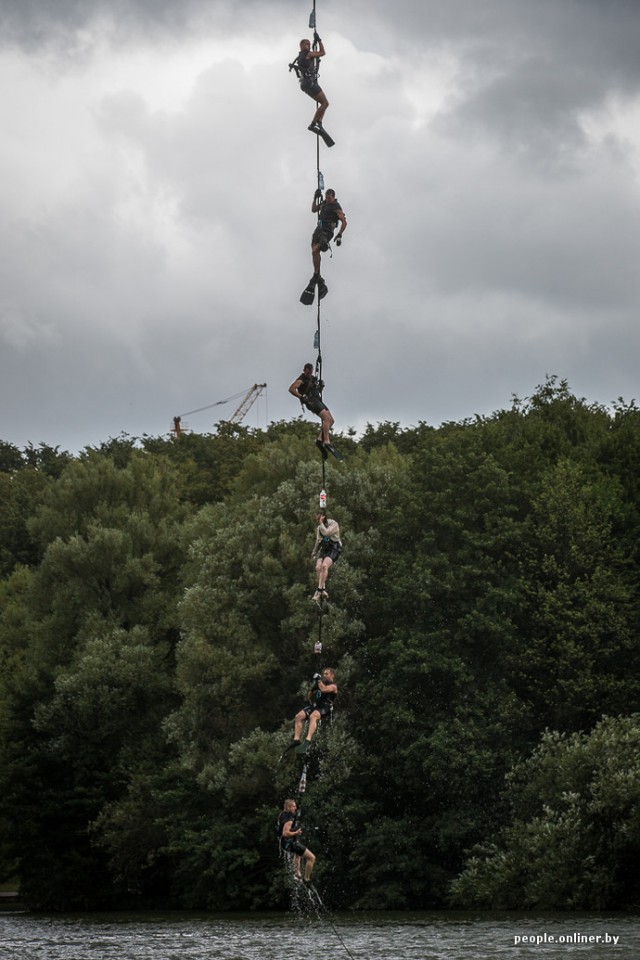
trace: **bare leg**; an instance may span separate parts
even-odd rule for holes
[[[329,103],[323,91],[321,91],[317,96],[318,107],[314,116],[313,122],[321,123],[325,113],[329,105]]]
[[[303,727],[306,720],[306,715],[304,711],[300,711],[295,717],[294,724],[294,739],[300,740]]]
[[[305,865],[305,871],[304,878],[307,882],[310,878],[316,859],[315,855],[311,851],[307,849],[305,852],[304,857],[306,862]]]
[[[320,715],[318,711],[314,710],[311,714],[309,720],[309,725],[306,738],[307,742],[311,742],[316,731]]]
[[[330,557],[325,557],[320,563],[318,574],[318,589],[321,590],[325,589],[326,584],[331,566],[333,562]]]
[[[330,429],[333,425],[335,421],[329,410],[326,409],[321,411],[320,415],[322,427],[321,430],[321,440],[326,443],[330,443]]]

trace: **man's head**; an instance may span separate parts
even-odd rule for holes
[[[327,189],[325,194],[326,198],[326,199],[331,201],[335,200],[336,196],[335,190],[331,189]]]
[[[284,802],[284,806],[283,808],[285,812],[291,813],[295,813],[297,808],[296,800],[292,799],[286,799]]]
[[[313,365],[310,363],[306,363],[303,368],[303,372],[308,376],[312,373],[313,369]]]
[[[323,671],[322,676],[323,683],[333,683],[335,678],[335,671],[331,668],[326,667]]]
[[[311,41],[305,38],[300,41],[300,49],[303,50],[309,50],[311,47]]]
[[[326,525],[327,517],[326,511],[321,511],[317,514],[316,518],[316,522],[319,524],[322,523]]]

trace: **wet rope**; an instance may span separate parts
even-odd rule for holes
[[[318,638],[316,644],[314,648],[314,654],[319,655],[322,653],[322,629],[323,613],[320,609],[318,620]]]
[[[313,905],[320,908],[318,912],[320,916],[324,916],[328,921],[332,928],[335,935],[351,960],[355,960],[354,956],[346,945],[333,920],[331,913],[325,905],[315,885],[310,882],[307,884],[308,892],[312,905],[314,902],[311,896],[312,893],[317,903]]]

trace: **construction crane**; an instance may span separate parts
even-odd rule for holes
[[[254,384],[246,394],[241,402],[233,414],[227,422],[233,424],[240,423],[246,414],[250,409],[264,390],[267,388],[267,383],[262,384]]]
[[[244,417],[262,393],[267,387],[267,383],[255,384],[245,393],[239,393],[223,400],[174,417],[172,423],[171,432],[178,438],[187,428],[182,421],[183,417],[195,414],[212,408],[216,406],[225,404],[242,396],[242,400],[236,410],[228,420],[223,422],[234,424],[240,423]]]

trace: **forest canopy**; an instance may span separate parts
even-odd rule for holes
[[[293,733],[293,718],[319,665],[335,667],[339,696],[305,795],[304,828],[318,860],[314,876],[332,907],[401,909],[452,906],[594,909],[637,905],[640,840],[640,646],[639,642],[640,408],[620,400],[609,409],[574,396],[565,382],[551,377],[531,396],[489,416],[435,426],[386,423],[334,438],[347,461],[327,464],[328,512],[340,522],[345,552],[331,575],[329,613],[322,618],[322,655],[313,653],[318,627],[311,553],[323,466],[313,442],[315,425],[300,419],[258,430],[221,423],[213,434],[111,439],[74,455],[44,445],[22,449],[0,441],[0,868],[3,882],[16,882],[27,905],[47,910],[143,906],[221,909],[281,908],[288,895],[273,827],[278,810],[293,788],[293,766],[277,762]]]

